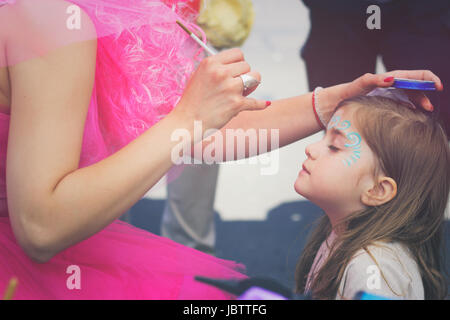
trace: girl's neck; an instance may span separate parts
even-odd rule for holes
[[[326,213],[331,225],[332,231],[333,233],[333,231],[338,235],[345,231],[345,223],[342,221],[345,219],[346,215],[339,215],[333,212],[333,214],[330,214],[329,211],[324,212]]]
[[[338,233],[341,229],[340,225],[342,224],[342,221],[345,217],[345,215],[336,213],[337,212],[332,212],[332,214],[329,210],[325,211],[325,212],[329,220],[333,230],[337,231]]]

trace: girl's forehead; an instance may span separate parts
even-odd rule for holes
[[[338,130],[343,132],[342,133],[349,131],[347,130],[352,130],[352,131],[356,130],[356,128],[353,120],[353,114],[352,110],[345,110],[341,108],[335,112],[332,117],[328,123],[326,130],[328,131],[330,130],[334,131]]]
[[[356,123],[354,115],[356,109],[350,105],[346,105],[339,108],[333,115],[327,126],[327,133],[334,137],[339,137],[343,141],[349,141],[358,140],[359,145],[365,144],[365,142]],[[354,144],[349,144],[352,146]]]
[[[345,120],[349,120],[349,121],[353,120],[353,114],[355,110],[354,106],[351,104],[340,107],[336,112],[335,112],[333,116],[338,116],[342,119]]]

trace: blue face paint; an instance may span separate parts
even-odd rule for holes
[[[346,130],[351,127],[351,125],[350,121],[346,120],[340,123],[340,126],[336,127],[338,130]]]
[[[335,116],[337,115],[333,116],[331,120],[329,121],[328,125],[328,129],[330,129],[337,126],[340,120],[340,116]]]
[[[347,134],[347,139],[348,139],[353,143],[345,144],[345,147],[352,148],[353,152],[351,156],[350,155],[350,160],[346,159],[344,163],[348,165],[350,167],[352,163],[357,161],[357,159],[360,159],[361,155],[361,151],[358,149],[361,149],[361,143],[362,139],[359,133],[354,132]]]
[[[361,158],[361,143],[362,139],[359,133],[355,132],[350,133],[346,134],[346,138],[351,142],[345,145],[345,147],[352,148],[353,152],[350,157],[343,160],[344,165],[350,166],[354,163]],[[335,128],[342,131],[349,129],[351,126],[351,122],[347,120],[341,122],[341,117],[336,115],[330,120],[329,124],[328,129]]]

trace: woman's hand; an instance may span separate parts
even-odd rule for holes
[[[325,114],[331,115],[338,103],[348,98],[360,95],[364,95],[378,87],[384,88],[391,87],[394,82],[394,78],[400,78],[418,80],[434,81],[437,90],[442,92],[443,88],[441,80],[435,74],[428,70],[397,70],[381,74],[372,74],[368,73],[358,78],[351,82],[331,87],[321,91],[320,94],[320,107]],[[433,111],[433,107],[430,101],[423,92],[414,90],[405,90],[414,105],[419,106],[428,111]]]
[[[194,73],[187,86],[178,104],[173,112],[179,113],[188,119],[202,121],[202,128],[205,130],[213,128],[219,129],[227,123],[240,112],[246,110],[261,110],[266,108],[270,104],[265,101],[247,98],[242,95],[243,89],[243,84],[240,75],[248,73],[259,81],[261,78],[259,72],[251,72],[250,66],[244,59],[243,52],[239,49],[231,49],[220,52],[216,55],[205,58]]]
[[[441,80],[435,74],[428,70],[414,70],[410,71],[406,70],[397,70],[381,74],[375,75],[369,73],[351,82],[346,91],[344,91],[344,95],[351,97],[357,95],[366,94],[378,87],[384,88],[393,86],[394,78],[398,78],[418,80],[434,81],[437,90],[442,92],[443,88]],[[405,90],[411,100],[414,104],[423,108],[428,111],[433,111],[433,107],[430,101],[422,91],[412,90]]]

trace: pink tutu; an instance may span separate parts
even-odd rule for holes
[[[233,262],[222,260],[176,243],[169,239],[157,236],[119,221],[115,222],[97,234],[60,253],[44,264],[35,263],[29,259],[17,243],[11,229],[9,219],[3,216],[0,220],[0,288],[5,288],[12,277],[17,277],[19,282],[14,298],[19,299],[169,299],[229,299],[233,297],[219,290],[194,280],[194,276],[199,275],[217,278],[244,278],[242,274],[238,272],[239,266]],[[74,276],[79,276],[79,280],[75,280]],[[77,268],[78,275],[73,270]]]
[[[0,112],[0,295],[4,291],[13,276],[19,280],[14,299],[226,299],[234,297],[219,290],[195,281],[195,275],[218,278],[244,278],[242,265],[216,258],[139,229],[117,220],[93,236],[59,253],[48,262],[42,264],[32,261],[18,244],[12,231],[8,214],[6,187],[6,156],[9,126],[9,115]],[[73,4],[78,5],[87,14],[95,25],[95,35],[88,33],[72,41],[85,40],[95,36],[98,43],[96,77],[84,130],[83,143],[79,164],[80,168],[94,164],[115,152],[137,137],[172,110],[181,96],[187,80],[199,59],[197,47],[190,45],[189,38],[175,25],[175,20],[189,21],[189,1],[165,0],[165,4],[154,0],[69,0]],[[59,45],[70,43],[64,35],[64,43],[41,41],[47,45],[51,42],[53,47],[42,47],[38,41],[33,52],[28,52],[9,59],[9,63],[17,63],[48,51]],[[21,0],[0,0],[0,5],[6,3],[8,8],[0,10],[13,10],[21,4]],[[41,7],[45,8],[60,0],[38,0]]]

